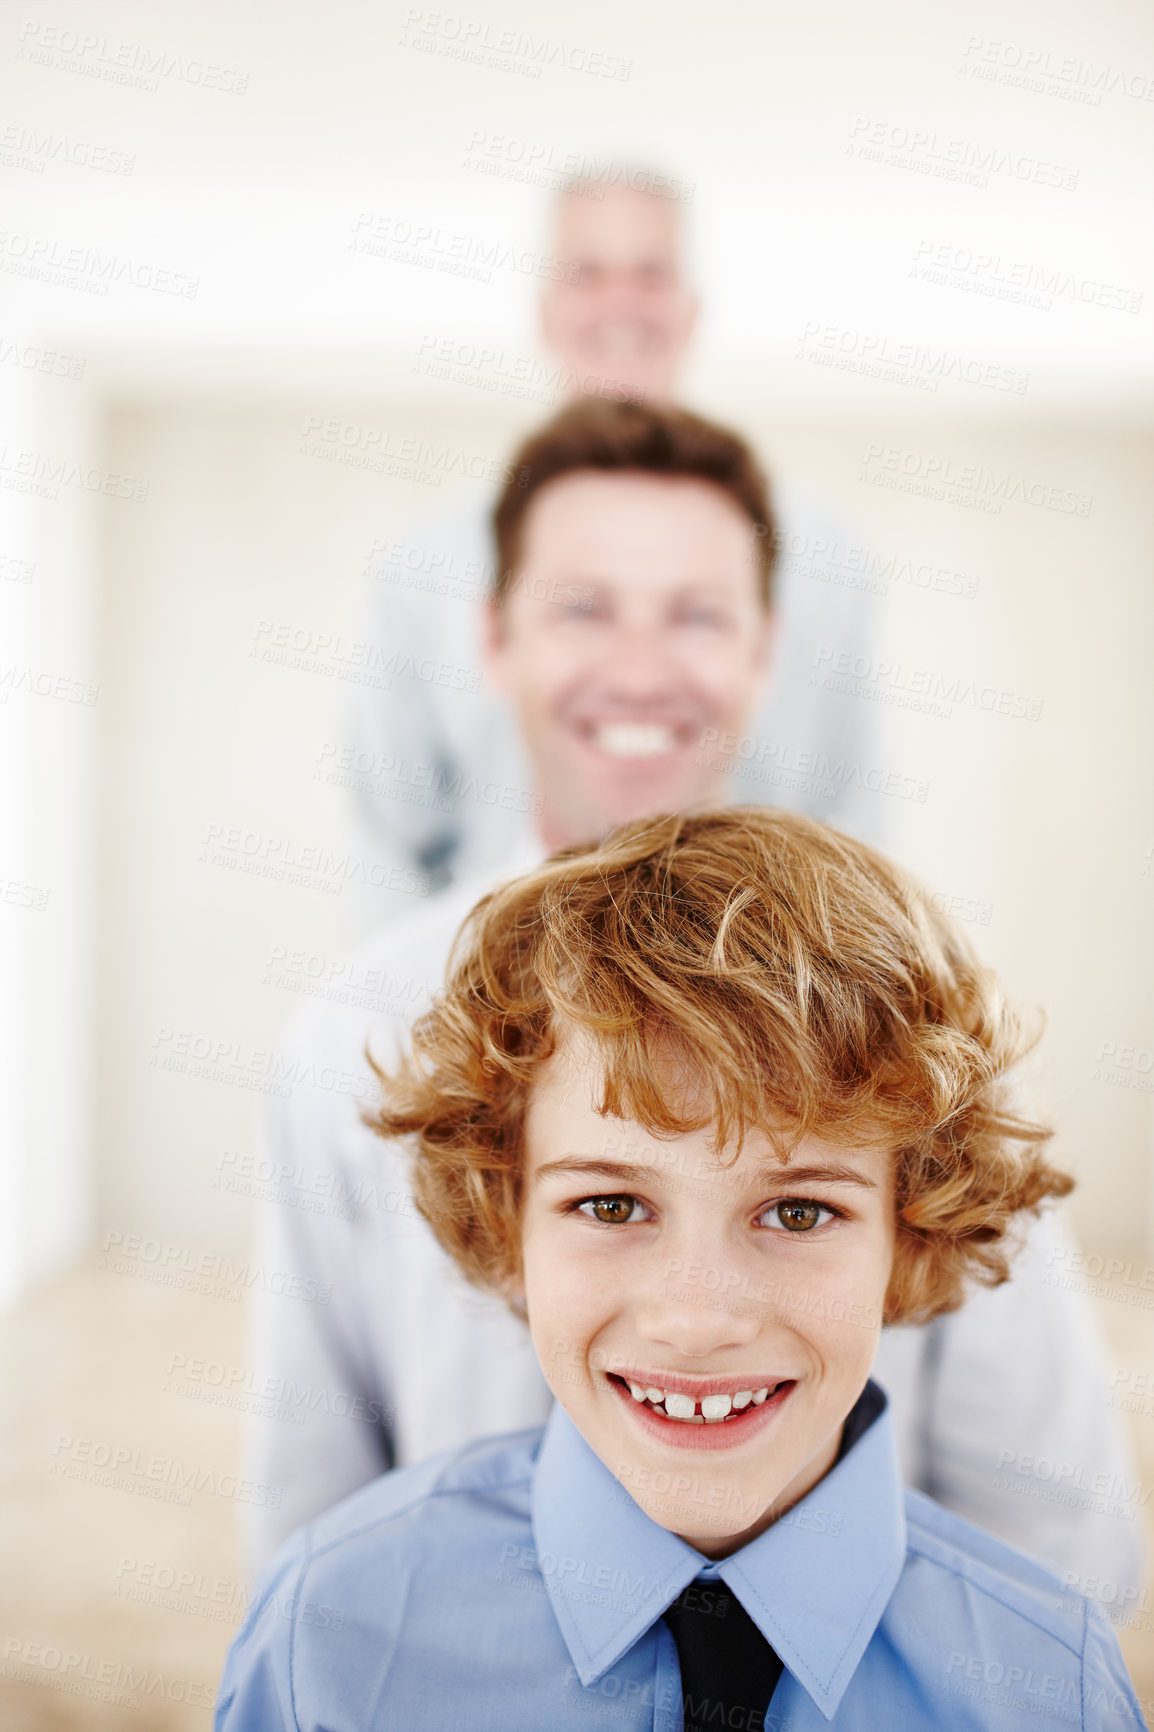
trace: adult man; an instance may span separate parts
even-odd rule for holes
[[[354,693],[349,744],[357,830],[366,857],[427,875],[435,887],[493,868],[532,833],[515,794],[502,801],[503,790],[524,790],[529,773],[516,719],[497,693],[456,691],[397,678],[388,692],[366,684]],[[660,193],[576,182],[558,198],[551,251],[565,269],[545,286],[540,308],[541,338],[557,365],[555,383],[565,400],[628,398],[672,402],[699,311],[688,277],[679,203]],[[778,494],[778,518],[790,546],[807,550],[803,561],[783,561],[778,582],[778,636],[772,676],[751,712],[752,756],[737,763],[734,797],[796,808],[858,830],[867,840],[884,841],[885,801],[861,801],[860,781],[879,770],[871,739],[872,707],[814,682],[815,656],[845,650],[867,654],[872,639],[871,598],[865,591],[822,580],[822,547],[845,546],[851,537],[814,502]],[[489,519],[493,500],[483,498],[381,538],[373,554],[360,636],[372,642],[471,671],[481,666],[486,601],[494,575]],[[402,892],[370,891],[361,910],[365,926],[408,909]],[[402,762],[430,793],[426,804],[394,797],[393,767]],[[832,777],[819,774],[821,763],[842,768]],[[477,788],[498,791],[493,799],[478,797]]]
[[[720,803],[733,787],[718,740],[746,735],[772,647],[773,520],[756,463],[734,435],[676,410],[598,402],[570,409],[526,444],[496,513],[501,578],[487,616],[489,663],[523,730],[538,834],[504,863],[509,877],[551,848],[588,841],[627,817]],[[383,1063],[414,1011],[440,984],[450,944],[463,917],[495,877],[454,888],[416,917],[378,934],[347,977],[362,1007],[326,1006],[298,1027],[287,1073],[301,1078],[289,1102],[273,1102],[272,1149],[281,1196],[268,1214],[261,1266],[274,1273],[258,1313],[258,1387],[281,1407],[259,1421],[254,1475],[282,1491],[278,1507],[252,1510],[252,1557],[261,1563],[284,1533],[379,1472],[468,1437],[539,1423],[550,1399],[522,1328],[499,1306],[464,1290],[411,1205],[403,1152],[381,1146],[360,1120],[358,1106],[372,1101],[365,1037]],[[1031,1495],[1036,1460],[1075,1464],[1082,1479],[1124,1480],[1127,1463],[1107,1406],[1092,1323],[1076,1296],[1043,1280],[1056,1244],[1048,1228],[1035,1236],[1021,1276],[931,1325],[884,1336],[876,1373],[891,1397],[908,1479],[963,1515],[1052,1564],[1130,1584],[1138,1571],[1133,1521],[1096,1514],[1090,1498],[1055,1504]],[[377,1015],[365,1015],[365,993],[375,995]]]

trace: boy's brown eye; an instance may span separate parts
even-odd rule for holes
[[[635,1199],[629,1196],[611,1196],[590,1199],[587,1206],[597,1220],[607,1224],[618,1224],[629,1221],[635,1208]]]
[[[821,1216],[830,1212],[819,1203],[803,1200],[788,1200],[775,1205],[775,1210],[781,1225],[791,1231],[798,1232],[808,1231],[821,1224]]]

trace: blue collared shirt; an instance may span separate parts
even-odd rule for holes
[[[721,1577],[784,1662],[772,1702],[729,1711],[728,1732],[806,1732],[832,1724],[840,1732],[956,1732],[1065,1724],[1085,1732],[1144,1725],[1111,1628],[1098,1610],[1041,1568],[900,1484],[890,1419],[885,1408],[809,1495],[760,1537],[716,1564],[646,1516],[557,1407],[543,1429],[472,1445],[384,1475],[293,1538],[270,1569],[229,1655],[219,1700],[217,1732],[657,1732],[682,1732],[682,1705],[676,1648],[661,1614],[691,1581]],[[686,1467],[683,1484],[657,1487],[693,1508],[711,1500],[707,1472]]]

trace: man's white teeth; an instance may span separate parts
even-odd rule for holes
[[[644,1386],[626,1379],[633,1399],[640,1404],[646,1402],[664,1410],[666,1417],[684,1423],[719,1423],[753,1405],[760,1405],[766,1401],[770,1392],[769,1385],[757,1390],[742,1389],[732,1393],[719,1393],[702,1397],[699,1403],[691,1396],[675,1391],[666,1392],[655,1386]]]
[[[616,359],[631,359],[646,347],[643,333],[639,327],[631,324],[602,324],[598,334],[601,348],[610,357]]]
[[[676,742],[673,728],[663,724],[635,722],[602,723],[596,730],[595,739],[599,749],[609,755],[622,758],[632,757],[643,758],[662,754],[673,750]]]

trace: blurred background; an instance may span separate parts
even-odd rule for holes
[[[396,580],[381,549],[429,510],[470,502],[522,434],[560,402],[534,323],[551,198],[568,175],[650,164],[674,178],[704,307],[686,400],[753,439],[776,479],[832,505],[872,555],[841,559],[875,598],[883,668],[846,671],[878,726],[878,770],[893,788],[889,849],[933,886],[1019,1001],[1046,1014],[1031,1081],[1079,1187],[1070,1209],[1141,1463],[1143,1513],[1154,1478],[1154,1192],[1152,1169],[1154,858],[1154,526],[1151,298],[1154,17],[1140,1],[879,6],[559,5],[511,0],[449,13],[408,4],[291,0],[25,0],[0,14],[0,505],[0,1334],[4,1451],[0,1467],[0,1719],[5,1727],[206,1728],[223,1652],[245,1603],[235,1537],[243,1396],[226,1396],[229,1368],[243,1367],[265,1062],[288,1019],[364,926],[349,798],[331,768],[347,729],[347,656],[371,586]],[[1120,1615],[1120,1636],[1144,1701],[1154,1699],[1154,1599]]]

